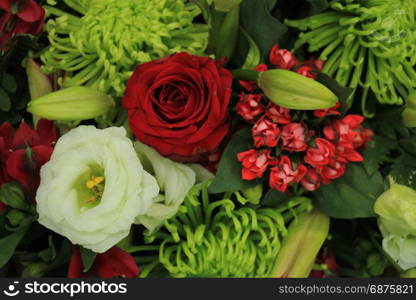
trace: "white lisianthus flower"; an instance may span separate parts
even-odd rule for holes
[[[175,215],[183,202],[188,192],[195,184],[196,176],[194,171],[186,165],[175,162],[167,158],[163,157],[154,149],[139,142],[135,142],[134,147],[145,169],[150,173],[155,176],[160,188],[160,194],[153,199],[153,204],[147,212],[136,217],[136,224],[142,224],[151,232],[159,228],[165,220]]]
[[[91,126],[81,126],[70,131],[59,139],[49,162],[41,168],[41,183],[37,192],[37,209],[39,216],[39,223],[56,232],[68,238],[72,243],[81,245],[98,253],[105,252],[129,234],[130,229],[136,217],[147,213],[159,191],[158,185],[154,177],[145,171],[133,147],[132,142],[128,139],[124,128],[113,127],[101,130]]]

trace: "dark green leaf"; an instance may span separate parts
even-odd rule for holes
[[[410,154],[415,155],[416,157],[416,135],[415,135],[406,139],[402,139],[399,143],[402,148]]]
[[[84,267],[83,272],[88,272],[92,266],[95,260],[97,254],[94,252],[88,249],[86,249],[82,247],[80,247],[80,251],[83,264]]]
[[[373,138],[369,143],[368,141],[368,146],[363,152],[364,161],[363,162],[364,167],[369,175],[371,175],[378,171],[380,166],[384,163],[390,160],[389,155],[391,151],[397,147],[396,141],[378,135],[373,137]]]
[[[0,87],[0,110],[8,112],[11,108],[11,101],[9,96],[4,89]]]
[[[15,250],[25,235],[27,231],[30,227],[30,225],[27,225],[19,230],[19,231],[13,233],[1,239],[0,240],[0,268],[2,268],[10,259],[13,255]]]
[[[279,20],[273,17],[270,12],[276,3],[276,0],[244,0],[241,5],[241,12],[240,16],[242,26],[253,39],[260,49],[263,57],[267,57],[273,45],[278,43],[281,38],[287,30],[286,25],[282,24]]]
[[[271,207],[276,207],[278,206],[285,201],[288,197],[286,194],[276,190],[270,189],[265,195],[261,203],[262,206]]]
[[[369,176],[362,165],[358,164],[350,164],[347,169],[343,177],[334,181],[330,184],[321,186],[317,191],[313,193],[317,206],[331,217],[345,219],[374,217],[373,207],[376,200],[384,191],[384,187],[383,180],[379,172],[377,172]]]
[[[395,159],[392,165],[391,173],[390,174],[394,179],[397,183],[408,186],[416,190],[416,157],[411,155],[404,153]]]
[[[310,15],[318,14],[324,10],[329,7],[328,1],[326,0],[305,0],[309,3],[310,7],[308,13]]]
[[[4,89],[10,93],[12,93],[16,92],[17,88],[17,83],[15,79],[12,75],[5,73],[4,73],[0,75],[2,75],[1,81],[1,85]]]
[[[233,192],[254,186],[260,182],[257,181],[246,181],[241,178],[241,173],[242,167],[237,158],[238,153],[248,150],[252,145],[252,139],[250,130],[244,129],[236,133],[234,137],[230,142],[225,149],[220,161],[217,173],[215,178],[208,189],[210,193],[214,193]]]
[[[347,100],[349,98],[353,91],[353,89],[351,88],[341,86],[337,81],[326,74],[319,72],[318,72],[316,80],[327,87],[329,89],[337,96],[342,105],[341,110],[342,112],[346,112],[350,107]]]

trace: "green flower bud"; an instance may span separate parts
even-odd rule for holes
[[[297,219],[295,219],[289,227],[288,233],[283,242],[282,247],[277,257],[273,272],[272,273],[272,277],[277,278],[299,278],[308,277],[312,269],[318,253],[327,237],[329,230],[330,220],[328,216],[317,210],[300,215]]]
[[[407,127],[416,127],[416,91],[412,91],[406,99],[406,106],[403,112],[402,113],[402,118],[403,124]]]
[[[31,209],[30,205],[26,202],[24,192],[22,187],[19,183],[15,182],[8,182],[10,183],[3,184],[0,190],[0,201],[13,208],[21,210],[30,212],[32,210]]]
[[[236,6],[241,4],[242,0],[214,0],[214,8],[219,11],[224,12],[228,12],[234,8]]]
[[[388,233],[405,236],[403,235],[411,234],[416,235],[416,191],[406,186],[395,183],[393,183],[388,190],[383,193],[376,201],[374,207],[374,211],[379,217],[379,222]]]
[[[76,87],[72,87],[53,92],[33,100],[28,103],[27,111],[35,115],[52,120],[63,121],[75,121],[91,119],[101,116],[105,114],[114,107],[114,102],[111,96],[105,94],[90,88],[80,86]]]
[[[9,222],[12,227],[18,227],[26,218],[27,217],[26,214],[21,211],[14,209],[8,212],[7,216],[6,216]]]
[[[261,198],[263,194],[263,187],[262,183],[259,184],[253,187],[247,188],[241,191],[244,196],[250,203],[255,204],[259,204]]]
[[[274,103],[278,105],[289,109],[304,110],[312,110],[329,108],[335,105],[338,101],[337,96],[325,86],[316,81],[291,71],[280,69],[274,69],[259,73],[258,85],[263,91],[266,96]]]

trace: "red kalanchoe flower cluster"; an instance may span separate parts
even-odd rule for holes
[[[299,63],[297,59],[293,53],[286,49],[280,49],[278,45],[276,43],[272,49],[269,55],[269,60],[272,65],[276,68],[279,69],[283,69],[290,70],[297,66]]]
[[[13,44],[13,37],[19,34],[28,34],[37,35],[42,31],[45,13],[44,9],[33,0],[0,0],[0,51],[7,51]]]
[[[18,181],[32,197],[40,182],[40,169],[42,165],[49,161],[55,143],[58,137],[58,133],[52,121],[43,119],[38,122],[36,131],[24,122],[22,122],[16,132],[9,123],[3,123],[0,127],[0,186],[5,183],[14,180]]]
[[[236,106],[237,112],[243,119],[249,122],[253,122],[255,119],[257,117],[263,113],[265,109],[263,104],[261,102],[263,95],[259,94],[247,94],[243,92],[240,94],[240,98],[239,101]]]
[[[303,165],[299,165],[294,167],[291,160],[288,156],[279,156],[281,157],[270,164],[276,165],[270,169],[270,178],[269,183],[271,188],[284,192],[286,191],[289,184],[293,183],[297,183],[301,181],[308,169]]]
[[[306,150],[308,146],[306,142],[307,142],[307,131],[304,126],[300,123],[289,123],[283,127],[281,135],[282,143],[281,149],[291,152],[301,152]]]
[[[91,269],[86,273],[82,271],[84,269],[80,251],[78,247],[74,246],[72,250],[72,254],[67,276],[69,278],[83,278],[87,277],[106,278],[122,277],[123,278],[137,278],[139,275],[139,269],[133,257],[128,253],[118,247],[114,247],[103,253],[97,255]]]
[[[252,180],[258,178],[262,178],[264,173],[267,169],[271,161],[270,154],[270,150],[256,150],[252,149],[238,154],[238,159],[242,164],[243,168],[242,169],[242,178],[245,180]]]

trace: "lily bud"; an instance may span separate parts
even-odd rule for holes
[[[402,118],[403,124],[407,127],[416,127],[416,91],[412,91],[409,95],[406,100],[406,106],[403,112],[402,113]]]
[[[319,82],[301,75],[295,72],[281,69],[274,69],[259,73],[258,85],[263,91],[266,96],[274,103],[282,107],[299,110],[311,110],[324,109],[332,107],[338,102],[337,96],[330,90]]]
[[[114,107],[114,102],[111,96],[105,94],[93,89],[81,86],[76,87],[72,87],[53,92],[40,97],[33,100],[28,103],[27,111],[33,114],[50,120],[63,121],[77,121],[91,119],[101,116],[105,114]]]
[[[318,253],[327,237],[329,230],[330,220],[328,216],[317,210],[311,212],[302,214],[292,222],[292,223],[289,227],[287,236],[284,238],[282,246],[278,254],[274,268],[272,273],[272,277],[277,278],[301,278],[308,277],[313,267]]]
[[[236,6],[241,4],[242,0],[214,0],[214,8],[219,11],[224,12],[228,12],[234,8]]]
[[[13,208],[25,211],[31,212],[31,208],[29,204],[26,202],[24,192],[22,186],[16,182],[8,182],[10,183],[3,184],[0,190],[0,201],[9,206]]]
[[[32,59],[25,59],[25,65],[31,99],[35,99],[49,93],[53,91],[52,85],[48,77],[40,70],[40,66]]]
[[[256,186],[244,189],[241,191],[245,198],[251,203],[256,205],[257,203],[258,205],[263,194],[263,186],[261,182],[260,184],[256,185]]]

